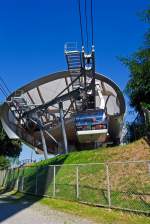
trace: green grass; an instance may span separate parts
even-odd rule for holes
[[[80,204],[76,202],[70,202],[57,199],[58,200],[53,199],[43,198],[40,202],[41,204],[49,206],[51,208],[65,212],[80,216],[84,218],[88,218],[100,224],[145,224],[149,224],[150,222],[150,218],[133,214],[129,214],[124,212],[116,211],[108,209],[101,208],[88,206],[86,205]]]
[[[53,192],[54,178],[53,180],[54,167],[49,165],[56,165],[56,193],[55,197],[58,199],[62,199],[76,201],[76,195],[77,191],[76,186],[76,166],[66,165],[69,164],[74,164],[97,163],[109,161],[116,161],[135,160],[135,158],[138,160],[150,159],[150,149],[148,143],[143,139],[126,146],[122,146],[111,148],[103,148],[92,150],[71,153],[67,155],[63,155],[44,161],[42,161],[31,166],[23,168],[19,171],[9,172],[6,179],[7,187],[11,188],[16,185],[16,181],[19,174],[19,189],[22,190],[21,184],[24,179],[24,191],[33,194],[53,196]],[[111,198],[112,206],[115,207],[137,210],[148,212],[150,211],[150,189],[149,176],[147,164],[143,163],[139,164],[110,164],[109,169],[111,188]],[[101,205],[108,206],[107,181],[105,164],[90,165],[82,165],[78,166],[79,170],[79,196],[78,200]]]
[[[23,200],[28,201],[32,204],[33,203],[40,203],[42,207],[43,206],[47,206],[45,207],[45,211],[47,208],[56,210],[64,212],[71,214],[94,221],[95,224],[148,224],[150,223],[150,219],[149,217],[131,213],[123,212],[115,210],[108,209],[96,207],[94,207],[82,204],[76,202],[72,202],[58,199],[44,198],[39,198],[35,196],[27,195],[21,194],[23,193],[14,192],[10,192],[7,196],[15,195],[16,200],[11,199],[12,204],[13,203],[17,203]]]

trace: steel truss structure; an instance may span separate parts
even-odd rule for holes
[[[7,97],[6,101],[1,107],[1,120],[4,128],[10,138],[20,138],[26,143],[33,147],[38,152],[44,152],[45,158],[47,158],[48,153],[58,154],[59,153],[67,153],[75,148],[85,145],[89,145],[93,144],[93,146],[112,141],[117,143],[120,138],[122,122],[125,109],[125,103],[123,95],[119,88],[114,82],[102,75],[95,73],[95,62],[94,47],[92,47],[92,54],[86,54],[83,47],[81,52],[75,49],[74,45],[70,44],[65,45],[65,55],[68,67],[68,71],[64,72],[59,72],[42,78],[32,82],[16,91]]]

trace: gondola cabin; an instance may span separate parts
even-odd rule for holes
[[[75,116],[75,120],[76,132],[78,140],[80,143],[84,143],[93,142],[97,141],[104,142],[108,134],[108,123],[106,115],[104,111],[105,110],[100,110],[96,111],[91,111],[84,113],[79,113]]]

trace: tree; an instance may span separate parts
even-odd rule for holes
[[[14,157],[19,157],[21,150],[22,150],[21,143],[19,140],[13,140],[9,139],[2,127],[1,121],[0,123],[0,156]]]
[[[0,171],[1,169],[5,169],[9,167],[10,167],[10,163],[9,159],[3,156],[0,156]]]
[[[136,111],[140,113],[142,112],[142,108],[143,106],[149,108],[150,108],[150,28],[149,28],[144,37],[144,42],[143,47],[139,49],[133,54],[128,58],[121,58],[122,63],[127,66],[130,72],[130,77],[125,89],[125,91],[129,97],[130,101],[130,106],[134,107]],[[145,10],[141,15],[141,17],[146,23],[150,24],[150,6],[149,9]]]

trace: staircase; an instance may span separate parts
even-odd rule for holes
[[[10,104],[11,108],[11,111],[13,111],[15,116],[20,122],[21,124],[25,124],[24,119],[23,120],[22,116],[25,110],[27,110],[27,103],[26,101],[23,97],[19,96],[21,97],[15,96],[13,97],[12,98],[12,103]]]
[[[78,52],[76,45],[71,44],[73,45],[66,44],[65,47],[65,54],[68,68],[69,74],[70,72],[70,77],[72,84],[72,89],[74,90],[80,87],[81,87],[81,78],[79,78],[75,81],[74,81],[77,77],[81,75],[82,63],[81,58],[81,54],[79,50]],[[76,103],[77,109],[79,109],[81,105],[81,101],[79,100],[77,100]]]
[[[68,70],[70,74],[71,82],[73,82],[81,73],[81,66],[82,68],[81,59],[80,52],[78,51],[70,51],[65,53],[67,62]],[[80,79],[77,79],[72,85],[73,90],[80,87]]]

